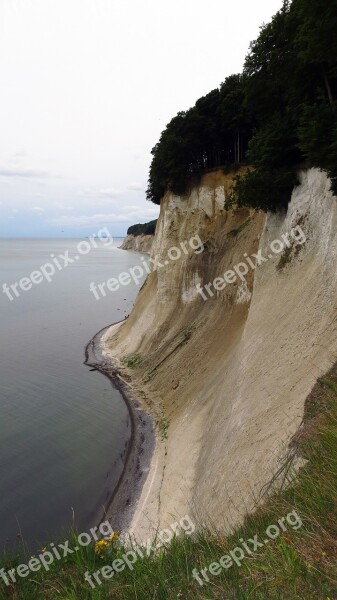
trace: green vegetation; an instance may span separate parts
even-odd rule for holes
[[[283,6],[270,23],[262,27],[258,39],[251,43],[242,74],[231,75],[216,89],[197,101],[194,107],[175,116],[163,132],[158,143],[152,150],[153,158],[150,170],[147,198],[157,204],[167,189],[180,194],[208,169],[222,166],[226,171],[244,164],[251,166],[247,174],[237,176],[231,199],[240,206],[250,206],[267,210],[276,210],[287,206],[293,188],[297,181],[296,171],[299,165],[324,168],[332,179],[333,191],[337,192],[337,1],[333,0],[284,0]]]
[[[168,437],[169,422],[165,415],[162,415],[159,419],[157,423],[160,432],[161,440],[161,441],[165,441]]]
[[[127,231],[127,235],[139,236],[140,235],[154,235],[157,222],[157,220],[154,220],[144,224],[136,224],[132,226],[129,227]]]
[[[157,373],[157,369],[156,367],[152,367],[145,373],[144,378],[144,383],[147,383],[153,379],[153,378]]]
[[[127,568],[93,589],[84,579],[84,573],[97,571],[123,554],[123,547],[117,542],[86,547],[51,565],[49,571],[41,570],[33,573],[8,587],[0,582],[0,598],[14,600],[103,600],[113,598],[117,600],[170,600],[174,599],[213,600],[332,600],[337,597],[337,522],[336,509],[337,487],[337,363],[333,370],[317,383],[306,404],[306,412],[303,425],[293,440],[289,456],[274,483],[274,492],[270,490],[265,505],[246,518],[245,523],[228,538],[218,532],[203,529],[192,537],[186,536],[176,538],[167,550],[137,561],[132,571]],[[303,524],[300,528],[287,527],[278,537],[243,560],[241,567],[235,565],[216,576],[209,575],[210,582],[201,587],[193,577],[192,572],[195,567],[199,572],[241,544],[240,539],[247,541],[257,535],[259,540],[264,540],[267,528],[295,510]],[[12,552],[7,549],[3,555],[0,564],[6,571],[31,558],[19,542],[18,548]],[[296,479],[292,477],[290,466],[295,455],[300,456],[304,463]],[[69,547],[77,545],[74,533]],[[19,555],[19,550],[23,551],[23,559]],[[287,484],[280,487],[282,481]]]
[[[139,367],[143,362],[143,358],[142,356],[138,354],[133,354],[135,355],[130,355],[122,358],[121,362],[127,366],[128,367],[132,369]]]

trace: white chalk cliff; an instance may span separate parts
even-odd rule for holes
[[[132,235],[128,235],[123,241],[120,248],[124,250],[128,250],[150,254],[154,240],[154,235],[140,235],[136,236]]]
[[[133,520],[132,531],[139,535],[145,534],[150,524],[161,529],[173,521],[173,516],[189,513],[201,523],[210,520],[219,527],[232,526],[242,521],[245,513],[253,509],[263,486],[270,480],[287,451],[289,442],[301,424],[305,400],[317,379],[329,369],[336,360],[337,346],[337,199],[332,194],[327,176],[317,169],[300,172],[301,184],[294,191],[286,214],[267,214],[246,209],[225,211],[224,202],[233,178],[220,172],[208,173],[188,195],[181,197],[168,193],[163,198],[152,251],[163,264],[170,249],[198,234],[205,247],[204,252],[196,254],[192,248],[178,260],[172,261],[150,274],[138,297],[129,319],[118,328],[111,328],[106,339],[107,349],[115,359],[139,353],[143,361],[138,367],[125,373],[158,423],[157,449]],[[246,282],[238,279],[205,301],[195,289],[198,283],[204,286],[259,251],[269,259],[247,273]],[[270,243],[299,226],[306,236],[306,243],[293,242],[281,253],[270,252]]]

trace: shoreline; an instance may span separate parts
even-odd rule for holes
[[[107,519],[109,520],[113,529],[125,534],[133,519],[143,487],[148,475],[156,444],[155,426],[151,415],[140,408],[140,403],[134,395],[132,387],[122,378],[117,365],[111,356],[107,354],[104,348],[104,337],[108,330],[125,322],[125,319],[100,329],[88,343],[85,349],[85,357],[84,364],[90,368],[96,370],[109,379],[111,385],[119,391],[128,409],[131,429],[131,433],[127,446],[123,452],[124,466],[112,493],[103,509],[103,513],[98,524]]]

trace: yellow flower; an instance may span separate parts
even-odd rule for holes
[[[113,542],[118,540],[120,535],[118,531],[115,531],[114,533],[110,535],[108,539],[110,543],[114,543]]]
[[[105,540],[100,540],[95,543],[95,551],[97,554],[101,554],[102,553],[106,550],[108,546],[108,542]]]
[[[45,547],[40,550],[42,553],[43,553],[47,551],[47,548]]]
[[[327,553],[326,552],[322,552],[322,556],[325,557],[327,556]],[[328,598],[328,600],[329,600],[329,599]]]

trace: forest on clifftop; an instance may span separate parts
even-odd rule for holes
[[[277,210],[287,205],[297,178],[298,167],[317,167],[326,171],[331,179],[333,190],[337,194],[337,0],[284,0],[283,5],[269,23],[262,26],[258,38],[250,44],[242,73],[229,76],[219,87],[200,99],[189,110],[180,112],[171,120],[153,149],[147,193],[147,198],[158,205],[167,189],[180,195],[207,170],[214,168],[234,170],[245,164],[249,167],[246,173],[237,176],[229,202],[266,210]]]

